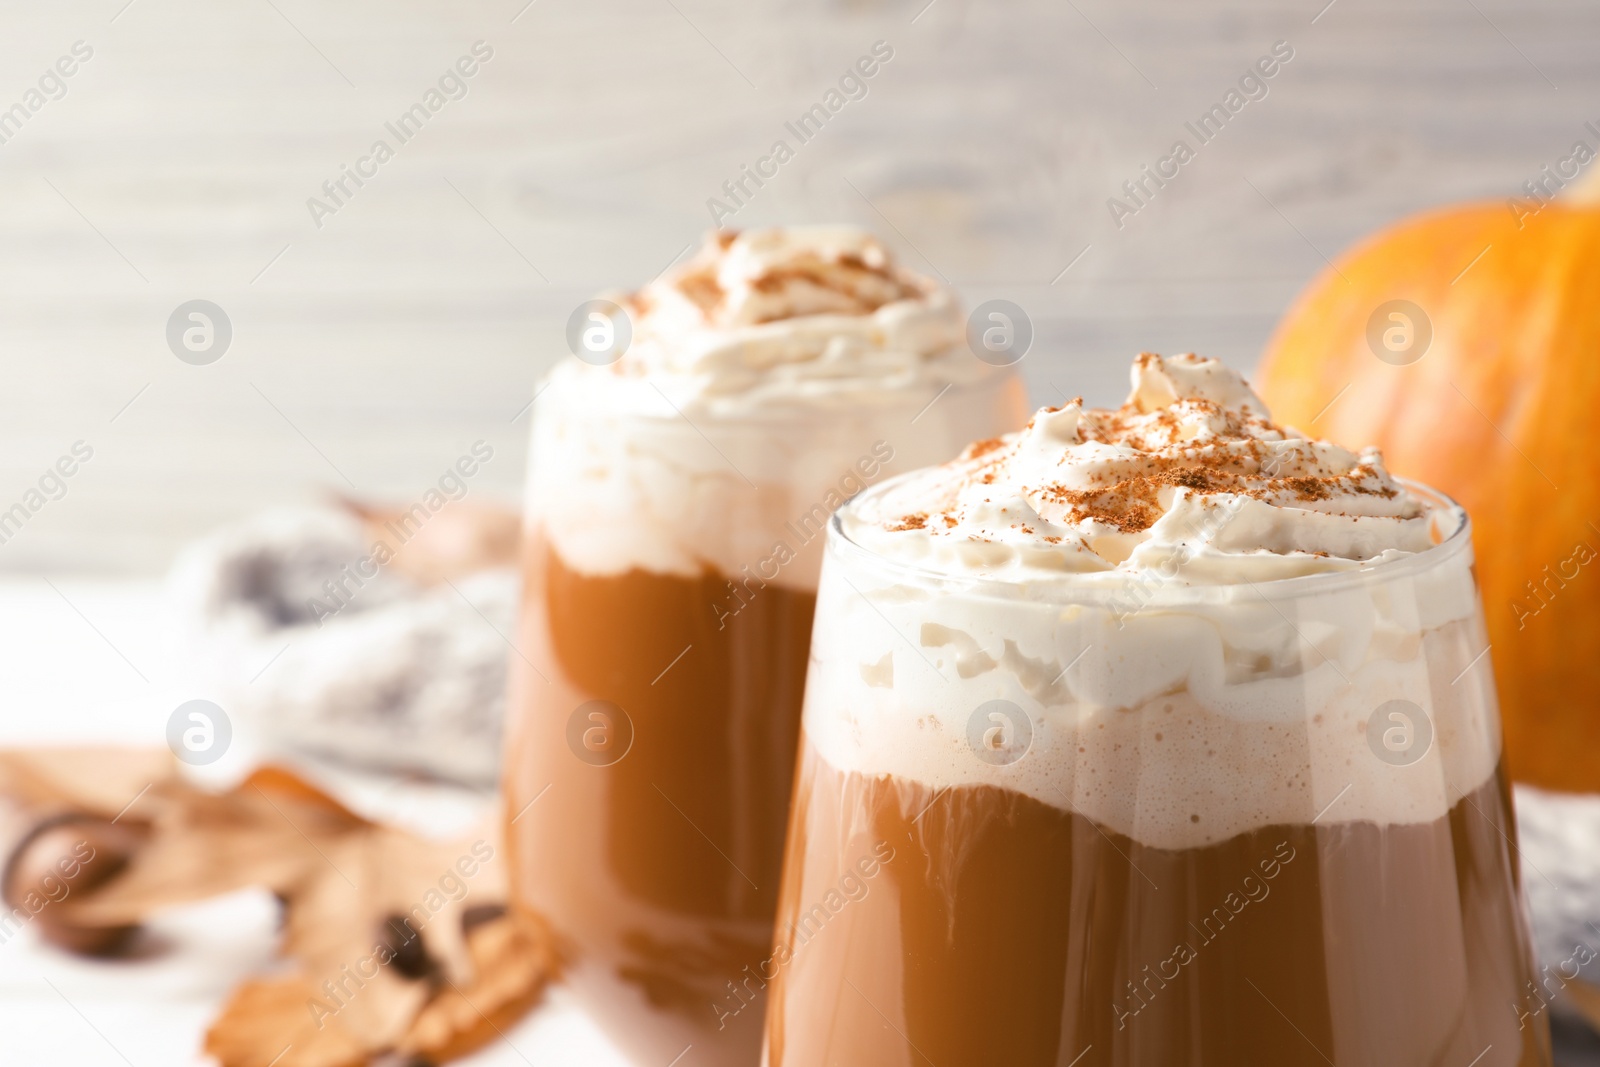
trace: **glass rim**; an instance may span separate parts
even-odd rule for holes
[[[934,400],[1002,388],[1023,379],[1017,365],[985,365],[986,369],[968,381],[928,379],[914,389],[903,386],[873,386],[864,382],[858,390],[811,401],[756,404],[746,411],[693,410],[692,419],[722,426],[759,425],[774,423],[816,423],[834,419],[859,418],[863,412],[928,404]],[[647,403],[639,405],[619,392],[600,399],[607,411],[633,419],[680,423],[689,418],[669,388],[663,389],[657,377],[642,375],[617,379],[619,383],[634,384]],[[550,403],[557,399],[580,403],[588,390],[581,388],[589,370],[605,370],[567,353],[538,377],[531,406]],[[562,369],[570,364],[579,367],[579,377]]]
[[[1422,500],[1434,522],[1448,525],[1447,529],[1434,528],[1439,539],[1427,549],[1375,563],[1364,563],[1352,568],[1288,577],[1221,583],[1192,583],[1139,571],[1125,572],[1121,581],[1076,581],[1070,571],[1056,577],[1022,579],[943,570],[895,559],[854,541],[844,529],[843,518],[866,500],[921,472],[910,470],[863,490],[841,505],[830,518],[826,549],[871,561],[873,566],[917,583],[1016,600],[1018,593],[1036,594],[1032,599],[1065,604],[1099,604],[1127,597],[1130,586],[1141,589],[1141,608],[1237,600],[1239,588],[1247,586],[1266,599],[1287,599],[1336,592],[1422,574],[1471,551],[1471,519],[1463,507],[1450,496],[1420,482],[1396,476],[1394,480]],[[1117,576],[1115,570],[1086,573]]]

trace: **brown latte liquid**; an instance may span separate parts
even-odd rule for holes
[[[1339,824],[1266,827],[1202,849],[1150,848],[1067,811],[992,785],[935,791],[907,780],[839,772],[806,746],[796,793],[776,952],[761,972],[771,978],[767,1067],[1381,1067],[1549,1065],[1548,1034],[1524,996],[1532,975],[1503,773],[1461,798],[1443,819],[1423,825]]]
[[[506,784],[515,898],[549,916],[565,939],[569,982],[608,1035],[639,1063],[665,1066],[692,1044],[684,1063],[753,1067],[759,1058],[764,997],[745,972],[769,956],[815,596],[770,585],[731,592],[726,579],[711,572],[695,580],[636,571],[603,578],[573,572],[542,542],[529,547],[519,656],[515,658]]]

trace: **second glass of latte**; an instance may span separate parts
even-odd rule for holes
[[[753,1065],[759,1060],[765,984],[755,973],[770,952],[819,569],[829,516],[848,497],[893,474],[941,461],[968,441],[1012,429],[1027,415],[1023,391],[1014,373],[972,355],[958,305],[950,291],[896,264],[878,241],[857,229],[805,228],[716,234],[686,263],[619,302],[627,322],[597,321],[604,351],[563,360],[534,402],[523,610],[513,677],[505,779],[515,900],[548,916],[560,939],[568,984],[618,1045],[640,1066]],[[611,339],[632,327],[625,352]]]

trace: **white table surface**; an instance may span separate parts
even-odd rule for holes
[[[115,962],[81,961],[44,945],[26,927],[0,946],[0,1061],[8,1067],[177,1067],[208,1062],[199,1052],[200,1036],[233,985],[272,964],[277,909],[266,892],[246,891],[197,906],[175,909],[150,926],[163,951],[145,960]],[[178,702],[207,695],[186,689],[186,670],[169,637],[159,582],[16,579],[0,580],[0,745],[108,742],[161,745],[166,719]],[[596,1027],[558,991],[500,1042],[461,1062],[476,1067],[627,1067]]]

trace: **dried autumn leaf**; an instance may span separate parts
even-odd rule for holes
[[[467,937],[476,979],[464,987],[451,983],[425,1006],[398,1048],[437,1064],[467,1054],[497,1037],[536,1003],[559,966],[552,934],[541,918],[524,912],[511,911],[473,928]]]
[[[271,888],[286,904],[282,952],[295,962],[292,974],[253,981],[238,989],[207,1037],[207,1049],[228,1067],[290,1067],[342,1067],[398,1047],[438,1062],[481,1044],[535,1003],[557,966],[553,942],[540,919],[505,914],[506,880],[493,829],[450,842],[428,841],[363,818],[286,770],[265,768],[225,794],[210,794],[175,776],[170,759],[156,763],[144,754],[87,758],[74,766],[73,753],[0,753],[0,795],[27,809],[105,826],[118,817],[139,830],[125,862],[108,877],[52,905],[52,919],[90,931],[137,923],[157,910],[250,886]],[[132,806],[119,795],[159,766],[161,776],[138,786]],[[108,776],[93,785],[83,782],[90,772]]]
[[[518,557],[521,532],[520,516],[501,506],[466,500],[452,500],[430,515],[419,515],[416,506],[409,510],[362,503],[349,498],[340,498],[340,504],[360,519],[370,540],[386,545],[394,555],[391,566],[426,586],[482,570],[514,565]]]
[[[513,911],[475,925],[466,938],[476,978],[462,987],[447,983],[421,1009],[400,1041],[380,1046],[362,1032],[359,1037],[342,1017],[315,1020],[305,1007],[318,991],[300,976],[253,980],[238,989],[206,1035],[205,1050],[223,1067],[365,1067],[375,1054],[392,1051],[440,1064],[470,1053],[495,1039],[538,1001],[557,966],[551,937],[541,919]]]
[[[370,1058],[370,1046],[337,1021],[324,1021],[320,1027],[305,1006],[316,990],[301,976],[249,980],[236,989],[206,1034],[204,1051],[226,1067],[365,1067]]]
[[[1576,1008],[1592,1028],[1600,1029],[1600,988],[1582,979],[1566,979],[1566,984],[1562,991],[1568,995],[1568,1005]]]
[[[270,768],[256,773],[231,792],[210,794],[174,776],[151,784],[132,810],[148,828],[148,842],[135,853],[125,872],[99,892],[68,899],[62,907],[71,916],[90,923],[136,922],[157,909],[209,898],[248,886],[264,886],[285,897],[304,884],[325,861],[323,850],[344,837],[373,832],[373,825],[288,773]]]
[[[76,747],[24,750],[0,750],[0,794],[8,805],[40,812],[68,810],[113,820],[134,802],[147,787],[172,775],[175,765],[171,753],[161,749],[133,749],[113,747]]]

